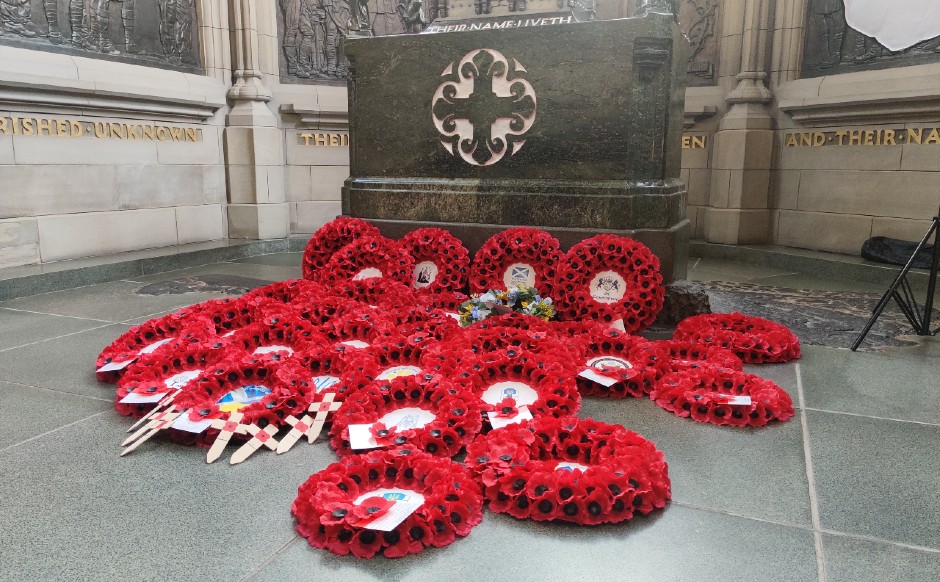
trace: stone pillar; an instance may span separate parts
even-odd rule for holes
[[[273,22],[273,14],[259,18],[259,10],[274,11],[277,3],[267,1],[245,0],[230,0],[230,14],[234,84],[227,95],[233,104],[226,120],[224,139],[227,169],[229,238],[265,239],[286,237],[289,232],[289,206],[286,201],[284,181],[282,136],[277,126],[277,119],[268,106],[272,95],[263,82],[262,56],[261,47],[264,40],[259,33],[259,22]]]
[[[772,53],[770,72],[770,84],[773,89],[782,84],[799,78],[802,66],[805,26],[807,11],[807,0],[789,0],[784,2],[777,2],[776,6]]]
[[[715,139],[713,154],[711,194],[706,215],[705,239],[710,242],[729,244],[768,244],[771,239],[770,216],[770,190],[774,140],[773,119],[768,108],[773,96],[766,86],[769,55],[768,44],[773,18],[770,10],[771,0],[732,0],[723,5],[725,21],[732,36],[722,36],[722,59],[725,63],[725,41],[740,34],[741,48],[729,52],[740,55],[739,66],[722,64],[723,75],[736,67],[735,88],[725,97],[730,107],[720,123]]]
[[[231,82],[232,57],[228,28],[229,16],[228,3],[217,0],[198,0],[197,4],[199,17],[198,24],[202,62],[207,76],[218,79],[227,85]]]

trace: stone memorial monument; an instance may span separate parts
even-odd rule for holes
[[[349,61],[350,177],[343,188],[343,214],[369,219],[387,235],[396,236],[423,226],[441,226],[458,235],[472,251],[495,232],[517,225],[538,226],[556,235],[565,247],[603,231],[631,236],[649,245],[662,261],[665,280],[684,279],[687,259],[686,190],[679,178],[688,45],[667,3],[649,3],[637,18],[581,22],[570,12],[558,16],[559,6],[553,2],[551,15],[518,11],[513,14],[481,11],[483,19],[432,23],[423,35],[345,39],[345,53]]]

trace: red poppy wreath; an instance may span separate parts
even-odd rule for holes
[[[407,444],[433,455],[453,457],[480,432],[482,425],[481,409],[478,399],[469,393],[460,391],[439,376],[423,375],[397,378],[381,385],[357,392],[345,400],[342,408],[333,418],[330,446],[341,456],[376,448],[396,448]]]
[[[183,388],[207,369],[215,365],[228,355],[232,354],[230,345],[223,340],[216,338],[210,340],[181,342],[172,350],[159,350],[155,353],[145,355],[129,366],[124,375],[119,379],[115,399],[115,410],[124,416],[142,417],[165,397]]]
[[[483,485],[484,494],[492,511],[540,521],[565,521],[588,525],[623,522],[638,513],[645,515],[664,507],[671,496],[671,487],[664,455],[651,442],[619,425],[611,425],[588,419],[547,417],[489,433],[480,437],[468,447],[467,466]]]
[[[670,372],[677,372],[700,367],[715,366],[739,371],[743,370],[743,362],[732,351],[715,346],[707,346],[686,341],[672,340],[659,340],[652,343],[666,351],[670,358]]]
[[[234,411],[243,414],[242,424],[254,424],[263,429],[270,425],[278,427],[287,426],[284,420],[288,415],[302,416],[311,402],[315,389],[306,378],[307,374],[290,359],[280,361],[252,356],[239,356],[235,354],[204,371],[184,388],[174,401],[174,406],[180,410],[187,410],[189,420],[196,423],[212,419],[225,418]]]
[[[801,353],[799,339],[785,326],[762,318],[747,316],[737,312],[726,314],[707,314],[690,317],[679,323],[672,339],[686,341],[705,346],[716,346],[732,351],[744,362],[754,364],[786,362],[800,358]]]
[[[558,281],[558,310],[566,319],[573,320],[592,318],[613,325],[622,319],[625,331],[629,333],[640,333],[653,323],[663,306],[665,292],[662,283],[659,259],[643,244],[628,238],[611,235],[599,235],[573,246],[566,255],[566,264],[560,271]]]
[[[559,241],[545,231],[527,227],[519,227],[504,231],[493,236],[484,243],[474,257],[469,280],[471,293],[484,293],[491,289],[504,289],[514,286],[523,286],[534,287],[545,297],[553,297],[555,277],[563,256]]]
[[[200,340],[211,338],[215,333],[209,320],[192,314],[187,308],[172,314],[149,320],[142,324],[133,327],[116,339],[100,353],[96,361],[96,376],[101,381],[113,383],[117,381],[127,368],[140,357],[163,348],[171,349],[175,340],[187,341],[186,336]]]
[[[357,238],[364,236],[379,236],[380,232],[377,228],[365,221],[360,219],[342,216],[326,224],[315,232],[306,246],[302,261],[302,275],[304,279],[319,280],[321,275],[321,271],[329,261],[333,254]]]
[[[442,291],[460,291],[466,287],[470,261],[469,253],[460,240],[447,231],[439,228],[422,228],[409,233],[400,239],[401,244],[416,261],[411,282],[412,287],[423,292],[435,293]]]
[[[464,467],[446,458],[436,457],[408,448],[345,457],[310,477],[299,489],[291,510],[297,521],[296,530],[313,546],[336,554],[370,558],[380,553],[389,559],[418,553],[427,547],[443,547],[470,533],[470,529],[482,521],[483,499],[479,487]]]
[[[350,299],[359,303],[375,307],[384,306],[410,305],[415,304],[416,300],[413,290],[400,282],[383,277],[371,277],[366,279],[344,281],[338,283],[329,289],[329,294]]]
[[[578,338],[585,343],[585,357],[583,368],[577,378],[578,388],[582,395],[598,396],[615,398],[642,397],[652,391],[658,380],[669,371],[669,357],[661,347],[642,338],[624,333],[614,329],[596,329],[591,333]]]
[[[525,416],[524,406],[533,417],[546,416],[569,416],[577,413],[582,402],[567,357],[553,354],[535,354],[513,347],[491,352],[472,360],[461,362],[461,372],[455,376],[457,382],[480,398],[484,407],[490,411],[489,417],[491,426],[504,426],[507,422],[521,420],[520,413]],[[500,417],[504,422],[494,422],[494,416]],[[510,414],[505,414],[503,408],[510,408]]]
[[[259,298],[265,301],[285,303],[301,303],[311,298],[321,296],[327,291],[321,285],[305,279],[292,279],[278,282],[253,289],[241,297],[249,302]]]
[[[709,366],[670,374],[661,379],[650,397],[661,407],[679,416],[713,424],[738,427],[751,426],[764,426],[773,420],[785,421],[795,415],[790,395],[772,381],[738,371]]]
[[[375,278],[389,278],[405,285],[409,283],[414,266],[414,260],[401,245],[394,241],[380,236],[363,236],[355,240],[336,252],[322,270],[322,282],[332,285],[346,281],[359,281]]]

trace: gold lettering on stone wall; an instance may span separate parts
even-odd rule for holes
[[[202,142],[202,129],[179,126],[172,126],[104,121],[87,121],[72,119],[35,118],[29,117],[0,117],[0,136],[48,137],[65,138],[80,138],[84,137],[98,139],[138,141],[167,141],[185,143]]]
[[[302,133],[298,135],[300,145],[308,146],[329,147],[349,147],[349,133]]]
[[[799,147],[849,146],[882,146],[915,145],[940,145],[940,128],[903,128],[891,129],[876,128],[866,129],[786,133],[785,138],[785,146],[790,148]]]
[[[702,135],[684,134],[682,141],[682,149],[707,149],[708,135]]]

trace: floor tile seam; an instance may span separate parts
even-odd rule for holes
[[[816,531],[811,525],[804,525],[779,521],[771,519],[757,517],[727,510],[715,508],[687,502],[673,500],[669,500],[669,505],[702,511],[709,513],[748,520],[751,521],[810,532]]]
[[[301,538],[299,534],[295,534],[289,541],[264,560],[244,577],[240,579],[240,582],[248,582],[263,571],[268,566],[285,552]]]
[[[115,325],[120,325],[120,322],[109,322],[107,324],[82,330],[59,336],[39,340],[25,344],[8,348],[0,349],[0,353],[32,346],[47,342],[66,338],[84,333],[100,330]]]
[[[860,418],[898,423],[913,424],[931,427],[940,428],[940,423],[934,423],[922,421],[900,419],[860,414],[858,413],[844,412],[810,407],[803,410],[821,413]]]
[[[53,434],[68,428],[95,418],[101,415],[109,413],[111,411],[105,410],[88,416],[58,427],[16,443],[0,448],[0,455],[10,450],[21,446],[36,440]]]
[[[117,323],[115,321],[96,318],[92,318],[56,313],[46,312],[8,307],[4,307],[0,306],[0,310],[7,310],[17,312],[63,318],[74,319],[84,321],[88,321],[106,323]]]
[[[164,315],[167,315],[189,306],[196,304],[188,302],[173,306],[168,309],[163,309],[159,311],[151,313],[135,316],[115,323],[127,325],[130,325],[130,322],[145,318],[150,319]],[[200,301],[195,303],[201,303]]]
[[[818,582],[826,582],[825,556],[822,537],[819,533],[821,522],[812,458],[811,444],[802,378],[801,364],[797,361],[794,366],[796,379],[798,400],[800,411],[801,430],[804,453],[805,470],[807,478],[807,489],[809,498],[811,518],[814,532],[814,546],[816,557]]]
[[[898,547],[908,550],[931,554],[940,554],[940,548],[935,548],[913,544],[909,544],[892,540],[848,532],[821,528],[818,533],[840,537]]]
[[[89,400],[104,402],[109,404],[113,402],[113,399],[100,398],[83,394],[34,385],[16,381],[6,380],[0,380],[0,383],[4,383],[22,387],[41,390],[47,392],[51,392],[57,395],[61,395],[63,394],[77,397]]]

